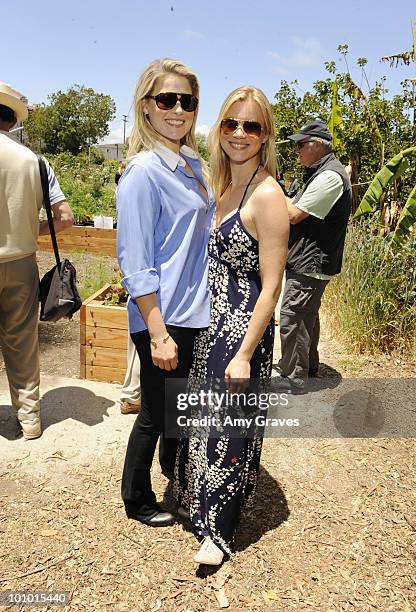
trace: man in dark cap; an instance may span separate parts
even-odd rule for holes
[[[286,267],[286,282],[282,300],[280,316],[281,358],[280,364],[281,375],[289,387],[295,390],[304,390],[308,376],[317,375],[319,363],[318,345],[320,332],[319,311],[322,296],[326,286],[332,276],[339,273],[341,269],[346,230],[351,208],[352,194],[349,176],[341,163],[332,152],[332,137],[327,125],[319,118],[302,126],[297,133],[288,137],[296,143],[299,161],[305,168],[303,187],[292,200],[286,199],[291,227],[289,241],[289,249]]]

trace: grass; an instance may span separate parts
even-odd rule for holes
[[[104,285],[113,282],[115,273],[113,268],[108,266],[108,260],[103,257],[102,259],[98,259],[96,265],[88,270],[83,279],[77,283],[77,287],[82,300],[84,300],[91,295],[99,290]]]
[[[416,263],[415,246],[410,241],[399,249],[392,250],[387,240],[378,234],[378,219],[373,219],[350,225],[345,247],[343,272],[330,281],[324,296],[323,307],[335,334],[341,335],[351,349],[359,353],[382,353],[400,352],[416,360]]]

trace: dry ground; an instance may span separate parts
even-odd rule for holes
[[[10,458],[0,452],[0,590],[69,591],[71,610],[196,612],[218,609],[225,593],[230,610],[374,610],[410,612],[416,610],[416,548],[415,439],[265,439],[256,506],[244,514],[239,530],[236,554],[218,570],[197,569],[191,558],[199,546],[185,522],[158,531],[126,519],[119,496],[120,478],[127,438],[134,416],[121,417],[116,408],[102,402],[93,405],[93,418],[81,421],[66,415],[65,428],[53,430],[61,434],[30,442],[16,440]],[[326,338],[323,343],[322,359],[338,376],[385,377],[416,375],[413,366],[393,358],[364,359],[353,356],[333,340]],[[45,374],[78,375],[78,324],[64,322],[41,329],[42,370]],[[170,487],[155,461],[152,478],[157,495],[173,508]],[[71,255],[80,268],[95,262]],[[47,256],[41,256],[44,269],[51,266]]]

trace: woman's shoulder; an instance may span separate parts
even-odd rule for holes
[[[129,158],[128,163],[126,170],[135,170],[140,172],[140,169],[148,170],[158,164],[159,159],[157,155],[152,151],[148,150],[144,150]]]
[[[263,202],[267,200],[273,201],[277,199],[284,198],[284,194],[282,188],[274,178],[268,173],[256,186],[254,191],[252,195],[254,203],[259,201]]]
[[[143,151],[133,156],[128,160],[128,164],[119,181],[119,186],[125,185],[136,181],[147,180],[151,180],[153,174],[158,165],[158,157],[153,151]]]

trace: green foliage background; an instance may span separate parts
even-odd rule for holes
[[[387,241],[380,235],[378,213],[374,217],[362,219],[350,226],[345,246],[343,272],[330,281],[324,295],[324,309],[331,328],[344,338],[347,347],[355,351],[372,353],[397,351],[406,353],[416,360],[416,240],[410,239],[397,250],[390,249]]]
[[[87,152],[90,146],[96,143],[109,133],[109,123],[114,118],[116,109],[115,104],[110,96],[95,91],[82,85],[74,85],[65,92],[59,91],[49,96],[49,104],[40,106],[30,113],[28,118],[25,122],[25,128],[32,148],[49,153],[56,153],[68,151],[75,155],[83,151]]]
[[[54,155],[46,155],[55,172],[62,190],[66,196],[74,215],[76,224],[92,223],[94,215],[103,215],[116,217],[115,196],[115,174],[119,161],[104,161],[103,156],[91,149],[90,159],[84,154],[75,156],[68,152],[61,153]]]
[[[384,78],[370,86],[365,69],[367,62],[366,58],[357,58],[356,63],[361,71],[360,86],[352,81],[348,61],[348,45],[341,45],[337,48],[346,69],[341,70],[334,61],[325,62],[328,78],[316,81],[310,91],[300,92],[297,81],[282,81],[272,104],[277,133],[276,146],[280,172],[288,185],[293,177],[302,181],[303,168],[299,165],[293,144],[286,139],[306,122],[318,117],[329,123],[334,99],[337,100],[337,116],[333,123],[335,153],[344,164],[351,166],[355,212],[370,182],[387,161],[412,145],[413,135],[411,83],[404,81],[402,93],[390,96]],[[377,212],[373,218],[350,223],[345,252],[343,273],[331,280],[325,293],[324,306],[334,332],[344,337],[352,349],[371,352],[398,350],[409,352],[416,358],[416,242],[410,237],[402,242],[399,248],[391,249],[388,241],[380,234],[379,217]],[[75,86],[65,93],[59,92],[50,96],[51,104],[32,113],[27,125],[32,142],[41,141],[74,213],[77,223],[92,222],[93,215],[100,214],[116,217],[114,176],[119,162],[107,161],[91,145],[108,132],[108,122],[113,118],[115,107],[110,97],[81,86]],[[386,203],[395,202],[402,206],[416,185],[416,163],[410,163],[398,177],[390,183],[384,196]],[[197,135],[197,143],[200,156],[209,164],[209,153],[204,135]]]
[[[412,114],[413,110],[411,86],[409,82],[404,82],[402,93],[389,97],[385,78],[373,85],[369,83],[365,70],[367,60],[359,57],[356,62],[362,74],[360,86],[356,85],[351,78],[347,59],[348,45],[340,45],[338,49],[345,63],[346,71],[340,71],[334,61],[324,62],[329,77],[315,82],[311,91],[307,91],[300,95],[297,81],[289,82],[283,80],[275,96],[273,107],[277,132],[277,152],[280,172],[288,181],[290,177],[302,178],[302,169],[298,163],[293,145],[285,142],[279,144],[306,122],[318,117],[327,122],[330,120],[334,81],[337,85],[339,103],[342,109],[342,126],[337,129],[337,145],[334,152],[345,165],[351,163],[353,170],[352,182],[357,185],[354,190],[354,211],[370,182],[387,160],[395,156],[398,152],[411,146],[413,135]],[[403,201],[416,182],[416,166],[412,165],[394,186],[393,198]]]

